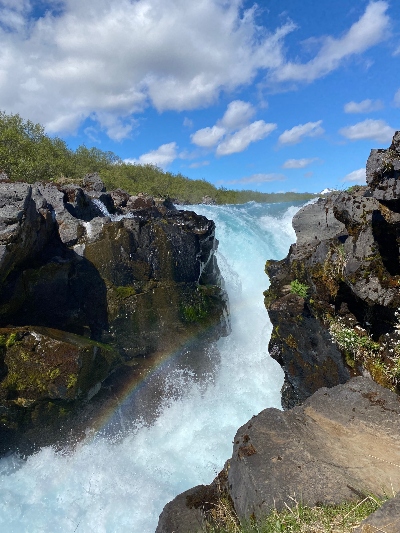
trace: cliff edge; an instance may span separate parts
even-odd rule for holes
[[[269,348],[270,353],[281,365],[285,373],[285,381],[282,392],[282,404],[285,409],[301,403],[322,386],[332,386],[345,382],[353,375],[369,375],[378,383],[398,393],[400,380],[400,343],[398,311],[400,304],[400,132],[395,133],[391,146],[386,150],[372,150],[366,166],[367,186],[361,187],[355,186],[346,191],[336,192],[299,211],[292,220],[298,241],[291,246],[288,256],[281,261],[268,261],[266,267],[271,283],[265,294],[265,302],[273,327]]]

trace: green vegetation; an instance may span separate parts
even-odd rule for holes
[[[153,165],[128,164],[112,152],[80,146],[74,151],[70,150],[62,139],[48,136],[41,125],[29,121],[24,121],[18,114],[10,116],[0,111],[0,173],[4,172],[12,181],[24,181],[30,183],[38,181],[48,181],[64,183],[69,181],[79,183],[86,173],[98,172],[109,190],[121,188],[133,195],[142,192],[156,197],[169,198],[185,203],[200,203],[205,196],[209,196],[218,204],[236,204],[251,201],[272,203],[279,202],[307,201],[315,195],[307,193],[263,193],[249,190],[239,191],[217,188],[204,180],[191,180],[182,175],[166,172]]]
[[[305,285],[296,279],[292,281],[290,285],[290,289],[291,293],[295,294],[305,299],[307,296],[309,290],[309,286]]]
[[[392,390],[398,390],[400,383],[400,340],[389,339],[389,344],[384,340],[380,343],[374,341],[365,329],[358,325],[354,327],[350,327],[346,325],[343,318],[329,316],[325,318],[329,324],[329,330],[333,339],[344,354],[347,363],[351,368],[355,367],[357,363],[363,366],[371,375],[374,380],[383,386]],[[398,321],[394,328],[399,332]],[[400,315],[396,313],[397,321]]]
[[[240,524],[233,510],[223,501],[219,502],[211,514],[213,524],[205,526],[205,532],[210,533],[337,533],[350,533],[363,520],[380,507],[385,500],[369,496],[357,502],[349,502],[338,505],[324,505],[313,507],[308,507],[295,501],[295,505],[280,512],[273,510],[267,517],[258,521],[254,520],[244,524]]]

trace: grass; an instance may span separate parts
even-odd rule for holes
[[[293,499],[294,507],[288,507],[282,511],[273,510],[267,517],[258,521],[253,520],[241,525],[236,515],[228,501],[221,499],[211,514],[211,524],[207,524],[204,531],[208,533],[327,533],[350,533],[366,518],[380,507],[385,500],[372,496],[368,496],[356,502],[349,502],[338,505],[324,505],[313,507],[305,506]]]

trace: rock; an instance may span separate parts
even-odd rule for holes
[[[355,377],[345,384],[330,388],[321,388],[301,405],[284,412],[271,408],[265,410],[253,417],[238,430],[234,440],[233,453],[227,469],[228,477],[225,486],[239,520],[259,519],[268,514],[274,509],[281,510],[295,506],[296,502],[311,506],[323,504],[338,504],[348,501],[356,501],[370,494],[382,497],[400,490],[400,424],[400,404],[397,395],[364,377]],[[196,493],[197,509],[202,509],[213,493],[217,483],[217,479],[209,486],[194,489],[179,496],[164,508],[157,533],[171,533],[175,531],[192,531],[182,527],[188,523],[195,533],[196,513],[185,501],[185,495]],[[385,516],[386,508],[392,517],[398,516],[398,501],[394,500],[382,507],[381,516]],[[371,516],[370,524],[383,524],[382,520],[374,522]]]
[[[346,381],[352,375],[368,373],[380,384],[400,391],[395,375],[396,357],[388,354],[386,336],[395,334],[397,321],[395,313],[400,306],[400,257],[399,253],[400,231],[400,211],[396,192],[400,182],[397,168],[400,156],[398,151],[399,135],[398,131],[389,150],[373,150],[367,163],[367,179],[369,187],[356,187],[346,191],[333,193],[311,205],[307,205],[296,214],[293,221],[297,241],[290,249],[288,256],[283,261],[268,261],[266,267],[271,283],[264,300],[274,327],[269,347],[271,355],[280,362],[285,372],[285,381],[282,393],[282,404],[286,409],[300,403],[321,386],[332,386]],[[340,315],[346,323],[347,335],[353,335],[352,345],[332,343],[331,326]],[[303,302],[303,308],[295,311],[287,298],[293,281],[302,283],[307,289],[307,295]],[[368,337],[372,351],[361,347],[362,341],[357,345],[359,335]],[[395,335],[395,345],[400,342]]]
[[[204,531],[205,522],[204,520],[204,516],[201,509],[188,505],[188,499],[195,495],[200,491],[205,488],[202,484],[185,492],[176,497],[173,501],[166,505],[160,516],[157,528],[155,533],[200,533]]]
[[[378,532],[391,533],[398,533],[400,530],[400,492],[395,496],[387,501],[375,512],[362,522],[360,526],[354,530],[354,533],[374,533]]]
[[[285,412],[267,408],[237,431],[229,472],[230,493],[238,516],[242,519],[252,516],[261,517],[275,508],[279,510],[294,504],[290,497],[300,499],[305,505],[334,504],[359,499],[361,495],[373,494],[381,496],[400,490],[400,468],[392,468],[400,462],[400,405],[397,395],[381,387],[367,378],[357,377],[345,384],[329,389],[323,387],[301,405]]]
[[[98,173],[90,173],[85,175],[83,179],[83,187],[88,191],[99,193],[107,191],[106,190],[106,188]]]
[[[346,232],[345,225],[336,218],[334,212],[335,201],[338,197],[338,193],[334,193],[326,198],[321,198],[316,202],[308,206],[307,209],[300,210],[293,218],[292,225],[296,232],[297,246],[310,246],[315,247],[320,241],[336,237]]]
[[[214,254],[217,246],[214,223],[192,212],[172,210],[161,202],[157,206],[151,197],[141,197],[150,206],[115,216],[111,215],[101,202],[101,198],[111,202],[110,210],[125,209],[122,204],[130,196],[120,191],[114,194],[105,193],[96,176],[90,176],[85,182],[90,192],[75,185],[58,186],[48,183],[39,183],[32,186],[20,183],[0,183],[0,272],[2,279],[0,289],[0,327],[10,327],[9,335],[19,335],[23,328],[31,328],[13,348],[0,357],[0,388],[4,390],[3,399],[7,403],[11,383],[19,382],[13,393],[24,401],[17,408],[31,412],[47,401],[65,402],[73,412],[90,396],[98,392],[103,381],[113,373],[118,376],[130,374],[132,368],[149,368],[149,364],[166,351],[177,352],[192,339],[199,337],[205,344],[227,333],[227,298]],[[36,343],[39,328],[48,328],[79,336],[81,344],[96,342],[115,355],[107,366],[101,365],[93,353],[91,361],[99,368],[89,371],[96,383],[81,382],[79,377],[86,367],[85,358],[78,349],[72,348],[65,362],[77,378],[78,389],[41,380],[29,381],[30,375],[21,362],[27,353],[43,353],[40,360],[47,363],[46,376],[62,376],[62,365],[53,354],[52,341]],[[39,417],[19,416],[15,422],[9,411],[1,418],[7,430],[21,432],[21,438],[34,430]],[[21,363],[13,374],[13,361]],[[30,355],[28,369],[34,366]],[[103,209],[108,216],[99,216]],[[78,372],[77,363],[84,365]],[[26,399],[23,391],[30,392]],[[114,205],[113,198],[120,204]]]
[[[13,268],[32,258],[35,254],[40,253],[55,228],[54,222],[46,202],[39,190],[27,184],[21,183],[6,183],[1,183],[0,214],[0,281],[3,282]]]
[[[203,197],[201,203],[207,205],[216,205],[216,200],[210,196],[208,195],[207,195]]]
[[[154,198],[148,195],[140,194],[136,196],[130,196],[126,206],[128,210],[132,210],[150,208],[155,205]]]

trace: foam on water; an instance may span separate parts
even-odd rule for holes
[[[73,453],[59,452],[47,447],[25,461],[13,456],[0,460],[0,532],[5,533],[54,533],[58,532],[113,533],[153,533],[164,504],[179,493],[200,483],[209,483],[231,455],[233,438],[237,428],[265,407],[279,407],[283,374],[278,364],[268,356],[267,348],[271,327],[263,303],[263,292],[269,284],[264,272],[265,259],[283,257],[294,240],[291,219],[298,208],[282,204],[264,205],[252,203],[241,206],[196,206],[192,209],[215,220],[219,242],[218,260],[230,299],[232,331],[231,336],[219,340],[220,362],[215,376],[207,382],[199,384],[187,371],[177,369],[167,378],[172,388],[181,388],[180,395],[171,395],[159,409],[159,414],[150,426],[138,419],[124,439],[114,441],[102,435],[79,445]]]

